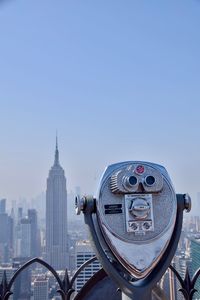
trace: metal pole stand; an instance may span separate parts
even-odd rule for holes
[[[164,253],[160,260],[150,274],[144,278],[137,280],[131,277],[127,271],[116,259],[112,254],[108,248],[98,224],[97,220],[95,199],[91,198],[85,198],[84,208],[83,210],[85,222],[88,227],[94,247],[95,247],[97,257],[102,265],[107,274],[113,279],[122,292],[122,300],[150,300],[151,298],[152,289],[161,278],[169,266],[177,248],[182,228],[183,214],[183,209],[189,210],[189,205],[187,201],[186,196],[181,194],[176,194],[177,202],[177,210],[176,221],[172,235],[171,239]],[[109,252],[109,256],[105,253]]]
[[[123,293],[122,294],[122,300],[130,300],[132,299]]]

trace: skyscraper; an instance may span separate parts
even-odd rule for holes
[[[1,201],[0,199],[0,262],[2,263],[9,262],[9,261],[13,254],[13,218],[6,213],[6,199],[2,199]]]
[[[21,221],[21,242],[20,257],[31,257],[31,224],[29,219],[27,218],[22,218]]]
[[[40,277],[36,278],[34,282],[33,297],[34,300],[48,300],[48,280],[45,278],[38,278]]]
[[[85,262],[95,256],[93,249],[89,240],[84,240],[76,243],[76,267],[77,269]],[[90,278],[101,268],[100,264],[98,260],[95,260],[95,261],[84,268],[79,275],[76,280],[76,291],[79,291]]]
[[[30,222],[31,238],[31,257],[35,257],[40,256],[39,253],[39,236],[37,220],[37,211],[34,209],[28,209],[28,218]]]
[[[0,213],[6,213],[6,199],[1,199],[0,202]]]
[[[68,266],[67,231],[67,199],[66,180],[65,176],[64,171],[59,162],[59,154],[57,140],[56,136],[56,146],[54,163],[49,172],[49,175],[47,179],[46,202],[46,256],[47,262],[51,264],[55,269],[60,270],[64,269]]]

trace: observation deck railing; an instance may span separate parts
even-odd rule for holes
[[[37,263],[41,265],[51,272],[57,282],[59,287],[57,291],[60,295],[62,300],[71,300],[75,291],[74,287],[75,281],[83,270],[97,259],[96,257],[92,257],[92,258],[82,264],[71,278],[69,278],[68,271],[66,268],[65,273],[64,279],[61,279],[57,272],[53,267],[43,260],[39,258],[34,258],[30,260],[23,265],[18,269],[16,271],[8,282],[7,277],[6,271],[4,271],[1,282],[0,287],[0,300],[8,300],[13,293],[12,288],[15,281],[23,270],[24,270],[33,264]],[[195,287],[196,282],[200,275],[200,268],[196,271],[192,278],[191,278],[187,267],[184,280],[180,275],[176,269],[170,264],[169,269],[173,272],[179,283],[181,287],[177,290],[183,295],[184,300],[192,300],[194,295],[198,291]],[[97,272],[94,278],[96,284],[102,277],[102,272]]]

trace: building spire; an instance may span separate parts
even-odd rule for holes
[[[56,143],[55,156],[54,165],[59,165],[59,155],[58,146],[58,142],[57,131],[56,134]]]

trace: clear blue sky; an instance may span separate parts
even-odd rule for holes
[[[20,196],[32,197],[46,189],[46,179],[49,169],[53,162],[56,128],[59,136],[60,160],[66,172],[69,191],[79,184],[83,192],[94,192],[100,175],[106,165],[114,162],[128,160],[144,160],[157,162],[166,166],[173,180],[177,192],[189,192],[195,197],[200,188],[200,8],[200,2],[189,0],[144,1],[128,0],[124,1],[112,0],[108,1],[78,0],[69,1],[35,0],[3,0],[0,6],[0,135],[1,139],[0,156],[0,197],[6,197],[11,200]]]

